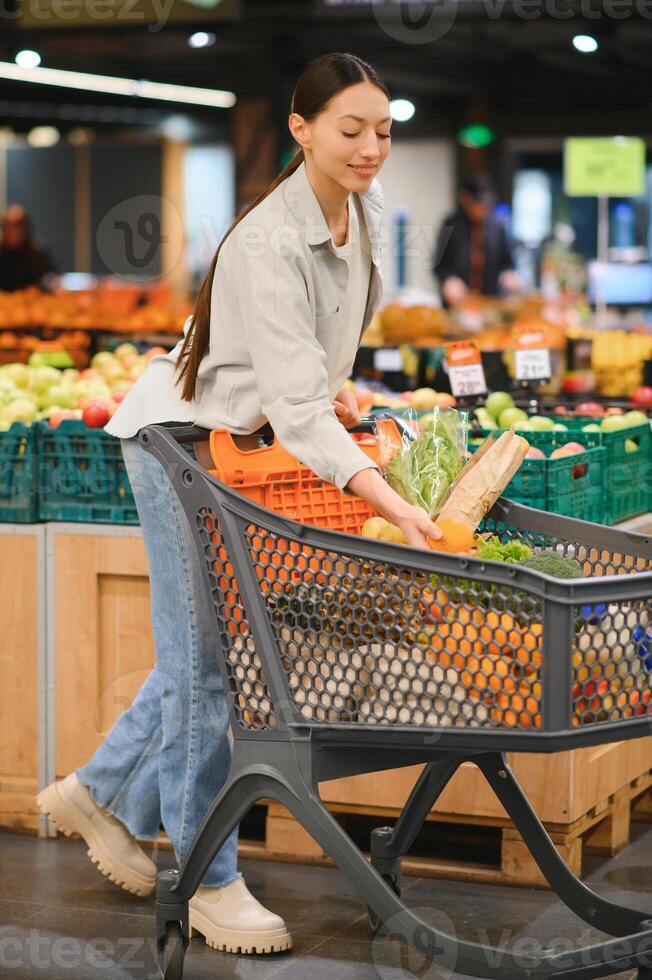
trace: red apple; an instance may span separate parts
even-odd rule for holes
[[[553,414],[558,415],[567,415],[568,410],[565,406],[561,405],[557,405],[553,410]]]
[[[118,391],[119,392],[114,392],[111,396],[112,401],[117,405],[123,401],[126,396],[126,392]]]
[[[652,406],[652,387],[648,386],[640,386],[631,394],[631,400],[634,404]]]
[[[80,417],[77,411],[70,409],[64,409],[54,412],[50,415],[48,420],[50,427],[58,428],[64,419],[74,419]]]
[[[87,427],[92,428],[103,428],[109,420],[110,416],[109,412],[104,404],[96,403],[84,409],[82,417]]]
[[[587,416],[601,416],[605,414],[605,410],[603,406],[598,403],[592,402],[579,403],[575,408],[575,414]]]
[[[531,446],[525,456],[526,459],[546,459],[545,453],[537,447]]]
[[[606,415],[623,415],[623,409],[617,407],[613,407],[611,406],[606,409]]]

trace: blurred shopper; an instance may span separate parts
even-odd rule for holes
[[[34,285],[47,287],[51,280],[50,274],[57,272],[47,249],[34,240],[30,221],[22,205],[14,204],[8,208],[2,220],[2,239],[0,245],[0,290],[5,291],[21,290]]]
[[[445,306],[458,305],[463,301],[469,291],[494,297],[502,292],[513,292],[519,289],[518,276],[514,270],[510,244],[504,224],[492,214],[494,200],[489,180],[484,175],[465,177],[461,185],[458,210],[445,220],[439,235],[433,270],[439,281],[442,300]]]
[[[362,336],[382,299],[379,243],[384,198],[376,177],[390,151],[389,92],[374,69],[351,54],[333,54],[317,58],[299,78],[288,125],[301,150],[262,195],[239,215],[220,244],[182,338],[170,354],[155,357],[114,414],[106,430],[120,439],[149,557],[152,615],[157,661],[130,708],[122,714],[88,764],[39,795],[39,805],[62,826],[77,830],[91,843],[90,854],[113,880],[144,895],[153,889],[156,869],[134,838],[156,838],[161,819],[181,863],[202,820],[227,778],[230,762],[227,707],[219,671],[216,615],[204,586],[203,573],[185,513],[164,468],[135,438],[139,429],[152,423],[192,422],[207,429],[224,428],[255,445],[269,425],[283,446],[324,480],[361,497],[403,530],[410,543],[427,548],[427,536],[442,536],[425,511],[402,501],[346,431],[360,422],[357,402],[345,386]],[[271,952],[289,948],[292,940],[283,920],[251,897],[237,868],[235,829],[210,865],[190,907],[190,925],[213,946],[226,951]],[[196,450],[201,462],[207,446]]]

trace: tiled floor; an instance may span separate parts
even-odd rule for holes
[[[106,881],[86,857],[84,844],[77,840],[45,840],[0,831],[0,978],[61,980],[122,980],[128,978],[158,980],[154,947],[153,899],[136,899]],[[243,980],[396,980],[454,980],[460,975],[447,968],[426,964],[386,934],[370,941],[364,905],[343,874],[337,870],[245,860],[241,865],[252,893],[287,920],[296,944],[292,953],[242,958],[211,951],[198,936],[192,940],[186,959],[184,977],[190,980],[237,977]],[[589,945],[601,938],[555,901],[549,892],[405,877],[404,893],[407,903],[429,922],[438,923],[461,938],[498,945],[517,944],[526,952],[525,940],[559,941],[566,939]],[[652,826],[636,825],[630,848],[609,861],[590,860],[588,879],[606,897],[652,913]],[[170,852],[158,852],[159,867],[171,865]],[[630,980],[632,973],[619,975]]]

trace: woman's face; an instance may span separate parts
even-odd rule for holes
[[[309,124],[296,114],[290,116],[292,133],[310,154],[315,165],[327,176],[349,191],[366,192],[391,151],[391,119],[388,99],[382,90],[367,80],[349,87],[333,98],[327,107]],[[292,125],[292,119],[301,122],[295,131]]]

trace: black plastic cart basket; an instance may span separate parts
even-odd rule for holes
[[[258,506],[216,480],[180,447],[208,436],[204,428],[148,426],[139,432],[140,444],[162,462],[182,502],[194,536],[213,605],[234,740],[232,765],[227,783],[205,817],[182,868],[158,874],[156,919],[159,966],[166,980],[181,977],[188,940],[188,905],[214,855],[254,803],[265,797],[283,803],[354,884],[368,907],[372,931],[391,921],[392,932],[419,953],[469,976],[511,978],[590,978],[637,968],[639,980],[652,980],[652,915],[605,900],[585,886],[565,865],[510,770],[503,752],[550,752],[649,735],[652,731],[652,541],[647,538],[499,501],[486,523],[496,534],[520,538],[536,550],[553,549],[582,562],[587,578],[563,581],[517,566],[415,549],[298,524]],[[527,956],[455,939],[428,925],[405,906],[400,897],[400,863],[451,776],[467,760],[479,766],[552,888],[571,910],[593,927],[615,938],[571,953],[545,949]],[[426,764],[395,826],[372,831],[369,862],[321,802],[318,787],[323,780],[419,764]]]

